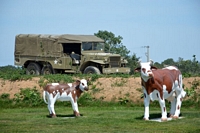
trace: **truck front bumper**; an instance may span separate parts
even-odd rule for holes
[[[130,72],[130,68],[124,67],[120,67],[122,68],[103,68],[103,74],[107,74],[118,73],[124,73],[129,74]]]

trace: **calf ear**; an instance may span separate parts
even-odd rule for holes
[[[137,61],[138,65],[142,66],[141,65],[141,60],[139,60]]]
[[[154,63],[154,61],[150,59],[150,65],[153,65]]]
[[[157,67],[153,66],[151,66],[151,70],[157,70]]]
[[[76,80],[76,82],[79,86],[80,84],[80,80]]]
[[[141,67],[138,67],[133,70],[136,72],[140,72],[141,71]]]
[[[76,87],[74,88],[79,89],[80,81],[81,80],[76,80]]]

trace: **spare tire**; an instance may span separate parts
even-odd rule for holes
[[[92,66],[90,66],[86,67],[86,69],[84,70],[84,74],[101,74],[100,70],[96,67]]]
[[[30,63],[27,67],[26,72],[27,75],[40,75],[41,71],[41,69],[40,65],[34,62]]]

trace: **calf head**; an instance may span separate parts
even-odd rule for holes
[[[141,72],[141,77],[145,82],[149,79],[153,77],[153,71],[152,73],[153,68],[155,71],[157,68],[153,66],[152,65],[153,62],[151,61],[149,62],[147,62],[143,63],[139,62],[140,66],[135,69],[135,72]]]
[[[76,83],[78,84],[76,88],[78,89],[79,88],[82,92],[86,90],[87,91],[88,91],[88,87],[87,83],[88,81],[84,79],[80,80],[77,80]]]

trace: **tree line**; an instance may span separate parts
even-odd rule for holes
[[[111,32],[99,30],[97,33],[94,33],[95,36],[99,37],[105,41],[105,52],[119,54],[125,58],[128,62],[127,67],[130,67],[131,69],[131,70],[130,74],[134,74],[134,69],[138,66],[138,62],[140,59],[140,57],[137,57],[136,54],[130,55],[129,54],[130,52],[122,42],[123,38],[121,35],[115,36],[115,34]],[[160,63],[156,62],[153,64],[158,68],[162,68],[168,66],[175,66],[179,68],[180,70],[184,75],[185,76],[199,76],[200,74],[200,64],[196,59],[196,55],[192,55],[193,59],[191,60],[184,60],[183,58],[179,57],[178,61],[173,61],[175,60],[171,58],[167,59]]]

